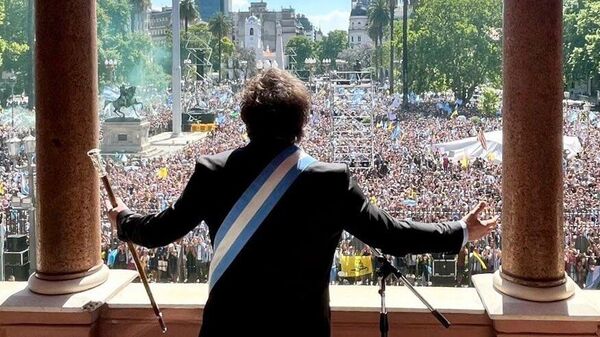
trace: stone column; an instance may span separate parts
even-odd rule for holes
[[[99,180],[87,155],[87,151],[98,146],[99,137],[97,99],[98,95],[97,67],[98,63],[96,39],[96,0],[54,0],[50,1],[38,1],[35,9],[36,27],[36,57],[35,62],[37,99],[36,104],[36,146],[38,186],[37,200],[38,226],[36,273],[29,278],[29,290],[44,294],[60,294],[77,292],[94,287],[104,282],[108,276],[108,269],[102,262],[100,255],[100,209]]]
[[[552,301],[567,298],[573,294],[574,284],[566,278],[563,257],[564,239],[563,226],[562,138],[563,134],[562,101],[563,91],[562,68],[562,0],[504,0],[503,103],[503,155],[502,270],[494,276],[495,288],[514,297],[538,301]]]

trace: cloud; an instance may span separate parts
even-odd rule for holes
[[[232,10],[233,12],[242,11],[247,11],[250,6],[250,4],[248,0],[232,0]]]
[[[320,15],[307,15],[313,25],[314,25],[318,28],[320,27],[323,33],[326,34],[333,30],[341,30],[348,31],[350,12],[336,9],[328,13]]]

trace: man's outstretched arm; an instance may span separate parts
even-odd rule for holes
[[[159,213],[146,215],[140,215],[130,210],[122,201],[118,200],[119,205],[114,208],[110,208],[108,213],[112,226],[117,229],[119,240],[132,242],[150,248],[164,246],[182,237],[200,223],[204,216],[204,210],[207,205],[201,192],[207,188],[206,183],[211,172],[204,165],[196,164],[195,170],[178,200],[171,206]]]
[[[485,203],[481,203],[460,221],[456,221],[436,223],[426,223],[396,219],[384,211],[369,202],[348,172],[344,196],[340,201],[340,208],[342,213],[344,229],[351,233],[369,245],[382,249],[385,253],[400,256],[410,253],[441,252],[452,253],[458,253],[467,241],[476,240],[490,233],[495,226],[496,219],[481,221],[478,218],[479,213],[486,207]]]

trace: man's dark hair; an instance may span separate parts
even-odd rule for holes
[[[303,128],[307,121],[310,105],[310,95],[302,82],[287,72],[279,69],[270,69],[253,77],[247,84],[242,94],[241,117],[246,125],[248,135],[251,140],[260,139],[280,139],[291,142],[297,142],[303,137]]]

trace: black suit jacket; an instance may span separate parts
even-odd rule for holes
[[[428,224],[395,219],[369,202],[352,178],[346,165],[316,162],[300,175],[265,220],[212,290],[205,307],[200,336],[233,336],[242,328],[245,336],[280,335],[292,335],[317,337],[330,335],[330,319],[328,283],[334,252],[344,229],[371,246],[382,248],[385,253],[396,255],[426,252],[458,252],[462,245],[463,231],[458,222]],[[239,197],[272,159],[289,144],[253,141],[243,148],[210,156],[201,157],[197,162],[194,172],[183,193],[173,206],[160,213],[144,216],[128,211],[121,212],[118,217],[118,237],[148,247],[163,246],[185,235],[203,220],[208,224],[212,241],[223,220]]]

